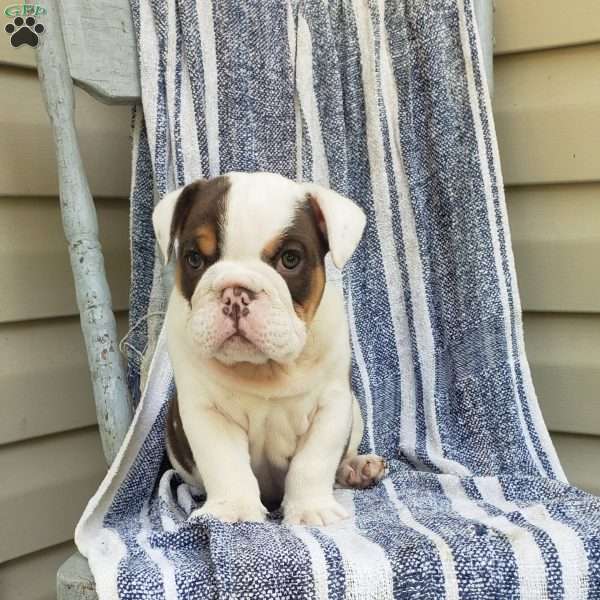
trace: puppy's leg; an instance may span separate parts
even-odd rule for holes
[[[325,390],[309,429],[299,442],[299,448],[291,461],[285,483],[285,492],[283,501],[284,519],[286,523],[318,526],[325,525],[348,517],[347,511],[333,498],[333,486],[336,472],[351,426],[351,404],[349,396],[350,392],[343,384],[332,384]]]
[[[216,410],[195,405],[189,406],[181,402],[182,421],[196,465],[207,493],[207,499],[203,506],[193,512],[190,519],[207,513],[227,522],[246,521],[265,521],[266,510],[261,502],[258,482],[251,469],[247,434],[239,425]]]
[[[358,455],[357,450],[363,434],[363,423],[359,405],[355,398],[353,400],[353,420],[352,431],[347,451],[338,468],[336,474],[336,484],[342,487],[362,489],[369,487],[377,483],[384,477],[386,470],[385,460],[376,454]]]

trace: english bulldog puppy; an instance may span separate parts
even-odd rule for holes
[[[267,510],[281,503],[286,523],[324,526],[347,516],[345,509],[334,499],[333,484],[358,488],[367,487],[382,479],[386,465],[380,456],[356,454],[364,430],[359,407],[351,391],[349,334],[341,289],[326,282],[324,259],[329,251],[335,265],[342,269],[361,239],[365,223],[363,211],[346,197],[314,184],[300,184],[272,173],[232,173],[210,180],[199,180],[165,196],[154,210],[153,219],[157,240],[167,262],[174,251],[176,258],[175,282],[166,313],[167,342],[178,394],[171,402],[167,422],[167,451],[171,463],[185,481],[206,491],[207,500],[190,518],[207,513],[225,521],[264,521]]]

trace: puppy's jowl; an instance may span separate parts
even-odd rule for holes
[[[282,503],[286,522],[322,526],[347,516],[333,496],[333,484],[364,488],[382,478],[385,464],[379,456],[356,455],[363,429],[359,407],[351,392],[349,337],[341,290],[325,281],[324,257],[329,250],[335,266],[342,268],[360,241],[365,223],[364,213],[350,200],[317,185],[296,183],[277,175],[234,173],[211,180],[195,182],[166,196],[155,209],[153,219],[159,245],[166,259],[176,252],[176,282],[169,303],[166,319],[169,351],[173,365],[178,394],[171,404],[168,420],[167,447],[170,460],[185,481],[205,489],[208,500],[195,514],[210,514],[226,521],[264,521],[266,508]]]

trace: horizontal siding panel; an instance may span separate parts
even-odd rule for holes
[[[57,198],[0,198],[0,281],[11,282],[3,287],[0,303],[0,323],[12,321],[71,315],[77,314],[75,293],[67,246],[62,227],[59,204]],[[100,236],[114,307],[118,310],[127,309],[129,278],[128,203],[120,200],[101,199],[96,202],[100,232]]]
[[[35,71],[0,67],[0,89],[11,91],[0,95],[0,157],[0,195],[24,196],[58,195],[55,149],[49,121],[42,98],[40,86]],[[79,140],[90,187],[94,196],[115,197],[125,197],[129,196],[131,152],[130,133],[131,109],[126,106],[109,106],[99,103],[81,90],[76,90],[76,118]]]
[[[8,39],[4,38],[4,25],[5,21],[3,21],[2,30],[3,39],[0,43],[0,66],[7,66],[24,67],[32,69],[36,67],[36,58],[34,49],[27,45],[20,46],[19,48],[14,48],[8,43]]]
[[[598,458],[600,454],[600,438],[589,436],[579,436],[567,434],[553,434],[552,438],[569,482],[579,488],[596,495],[600,495],[600,478],[598,472]]]
[[[27,555],[0,565],[0,597],[4,600],[56,600],[56,573],[61,564],[65,562],[69,556],[75,552],[75,548],[72,542],[67,542],[44,550]]]
[[[529,184],[592,181],[600,180],[600,153],[597,148],[600,137],[600,79],[597,75],[600,62],[600,44],[581,47],[499,57],[495,61],[495,87],[494,110],[506,184]]]
[[[0,563],[71,539],[76,524],[87,502],[97,487],[106,470],[97,428],[88,429],[43,438],[0,448],[0,481],[8,483],[0,488],[0,529],[2,536],[0,547]]]
[[[37,321],[0,326],[0,415],[0,445],[63,431],[86,427],[97,423],[91,387],[90,375],[79,319],[73,318],[45,321]],[[121,337],[127,329],[127,315],[122,313],[116,319]]]
[[[502,0],[495,3],[494,21],[495,53],[499,54],[534,50],[600,41],[600,3],[596,0]]]
[[[585,434],[600,435],[600,315],[573,315],[526,313],[524,317],[525,341],[535,386],[546,422],[550,430]]]
[[[573,184],[556,186],[530,186],[507,189],[507,202],[518,276],[524,309],[534,311],[581,312],[600,312],[600,269],[598,265],[600,254],[600,184]]]

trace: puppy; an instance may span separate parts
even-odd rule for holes
[[[267,509],[282,504],[286,523],[323,526],[348,516],[332,495],[334,484],[362,489],[382,479],[385,461],[376,455],[356,455],[363,431],[360,409],[350,387],[350,344],[342,294],[339,287],[326,283],[324,260],[330,250],[334,265],[341,269],[359,244],[365,224],[364,212],[348,199],[315,184],[300,184],[271,173],[232,173],[210,180],[199,180],[165,196],[152,214],[157,239],[166,262],[174,251],[176,258],[175,283],[166,313],[167,341],[178,393],[171,403],[167,423],[167,450],[171,463],[185,481],[206,491],[207,501],[191,515],[210,514],[225,521],[264,521]]]

